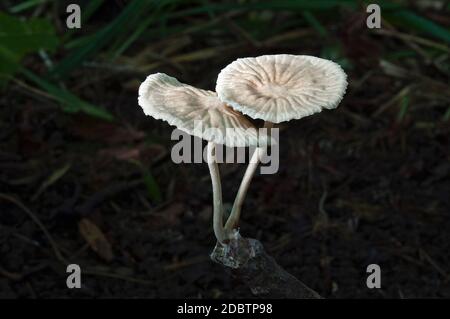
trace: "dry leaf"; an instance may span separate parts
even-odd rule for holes
[[[105,236],[98,226],[88,219],[84,218],[79,222],[79,230],[82,236],[93,250],[102,258],[107,261],[111,261],[114,257],[112,251],[111,245],[107,240]]]

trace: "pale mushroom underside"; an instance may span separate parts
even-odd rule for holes
[[[204,139],[210,141],[232,147],[240,147],[258,144],[258,133],[254,126],[241,114],[237,112],[219,100],[215,92],[199,89],[179,82],[177,79],[162,73],[157,73],[148,76],[139,89],[139,96],[138,101],[145,114],[166,121],[170,124],[187,133]]]
[[[254,58],[244,58],[238,59],[230,64],[221,71],[217,80],[216,90],[220,99],[230,105],[236,110],[256,119],[261,119],[275,123],[298,119],[319,112],[324,108],[331,109],[336,108],[343,96],[347,87],[346,74],[339,65],[331,61],[311,56],[279,54],[281,55],[267,55]]]

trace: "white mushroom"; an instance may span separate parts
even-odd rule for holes
[[[221,71],[217,80],[216,91],[220,99],[239,111],[255,119],[261,119],[274,123],[278,123],[301,118],[319,112],[324,108],[331,109],[336,108],[343,96],[347,87],[346,74],[339,65],[331,61],[311,56],[279,54],[281,55],[266,55],[253,58],[244,58],[238,59],[230,64]]]
[[[331,61],[311,56],[280,54],[238,59],[230,64],[221,71],[217,80],[216,89],[219,99],[241,112],[255,119],[265,119],[265,127],[271,127],[273,123],[278,123],[301,118],[319,112],[323,109],[332,109],[337,107],[344,95],[347,87],[346,74],[339,65]],[[224,228],[231,229],[237,227],[243,201],[261,156],[265,153],[263,149],[259,148],[255,152],[242,181],[229,218]]]
[[[164,120],[189,134],[194,135],[209,141],[207,150],[208,160],[208,166],[210,171],[213,189],[213,201],[214,205],[213,226],[216,238],[221,244],[228,237],[223,226],[223,210],[221,184],[215,153],[215,144],[224,144],[231,147],[238,146],[258,145],[258,135],[254,126],[241,114],[237,112],[218,99],[215,92],[200,89],[181,83],[174,78],[162,73],[156,73],[148,76],[139,89],[139,96],[138,101],[145,114],[155,118]],[[197,129],[200,124],[203,129]]]
[[[257,129],[241,114],[219,100],[215,92],[206,90],[199,89],[189,85],[181,83],[175,78],[162,73],[156,73],[148,76],[144,82],[140,85],[138,102],[143,109],[144,113],[157,119],[165,120],[170,124],[187,133],[218,144],[224,144],[231,147],[239,147],[253,145],[257,145],[258,141]],[[202,129],[198,129],[200,125]]]

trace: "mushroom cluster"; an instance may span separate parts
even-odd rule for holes
[[[255,173],[261,158],[265,153],[270,136],[258,134],[258,130],[246,117],[264,120],[264,127],[271,129],[274,124],[295,119],[299,119],[326,109],[335,109],[343,97],[347,86],[346,75],[340,66],[334,62],[313,56],[280,54],[238,59],[224,68],[218,76],[215,92],[200,89],[181,83],[176,79],[162,73],[150,74],[140,87],[138,101],[145,114],[163,120],[187,133],[207,140],[207,160],[211,176],[213,195],[213,229],[218,242],[225,245],[229,239],[239,236],[238,225],[242,206],[251,181]],[[223,144],[230,147],[255,146],[256,148],[249,163],[240,186],[230,214],[225,224],[223,220],[224,212],[220,177],[215,152],[216,144]],[[200,123],[206,130],[200,130],[195,127]]]

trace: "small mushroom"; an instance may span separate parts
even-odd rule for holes
[[[218,76],[216,87],[216,91],[221,101],[225,102],[237,110],[255,119],[261,119],[274,123],[278,123],[301,118],[319,112],[324,108],[329,109],[336,108],[343,96],[347,87],[346,74],[339,65],[331,61],[313,56],[280,54],[281,55],[266,55],[253,58],[240,58],[230,64],[222,70]]]
[[[230,64],[221,71],[217,79],[216,90],[220,100],[226,103],[235,109],[255,119],[261,119],[265,121],[265,126],[270,128],[273,124],[300,118],[319,112],[323,109],[332,109],[337,107],[344,95],[347,87],[346,74],[339,65],[331,61],[312,56],[280,54],[281,55],[266,55],[253,58],[240,58]],[[263,148],[258,148],[255,152],[243,178],[234,203],[231,214],[226,223],[225,229],[230,230],[236,228],[239,220],[242,204],[257,166],[264,153]]]
[[[236,111],[225,103],[219,100],[215,92],[196,88],[180,82],[175,78],[162,73],[156,73],[148,76],[144,82],[140,85],[138,102],[145,114],[168,122],[168,123],[189,134],[219,144],[224,144],[230,147],[240,147],[252,145],[257,145],[258,141],[257,129],[240,113]]]
[[[221,244],[230,236],[225,231],[223,225],[223,209],[221,184],[218,166],[215,152],[216,144],[224,144],[230,147],[257,145],[258,141],[258,135],[255,128],[241,113],[237,112],[219,100],[215,92],[200,89],[181,83],[174,78],[162,73],[157,73],[148,76],[144,82],[140,85],[138,102],[145,114],[158,119],[164,120],[189,134],[208,140],[207,153],[207,159],[212,181],[213,193],[213,225],[215,236]]]

